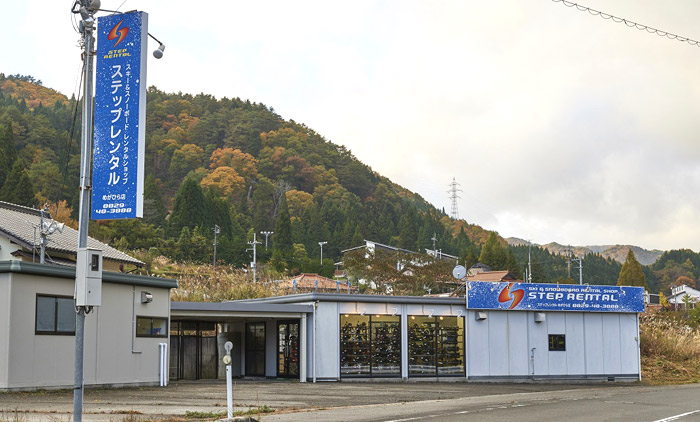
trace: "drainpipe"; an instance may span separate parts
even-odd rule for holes
[[[318,300],[314,301],[313,314],[313,332],[312,347],[313,369],[313,377],[312,382],[316,384],[316,369],[317,365],[316,363],[317,359],[316,348],[316,340],[317,334],[316,336],[317,331],[316,329],[317,325],[316,320],[316,310],[318,306]]]
[[[131,347],[131,353],[134,354],[139,354],[142,352],[140,351],[136,351],[135,348],[136,323],[135,308],[135,286],[136,285],[132,286],[132,324]]]

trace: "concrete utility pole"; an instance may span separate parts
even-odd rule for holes
[[[529,240],[528,243],[528,262],[527,281],[528,283],[532,283],[532,279],[531,260],[531,244]]]
[[[253,270],[253,282],[257,281],[256,280],[256,245],[261,243],[256,240],[256,233],[253,233],[254,237],[253,241],[246,242],[248,243],[246,244],[252,245],[253,257],[253,261],[251,264],[251,266]],[[252,249],[248,249],[246,250],[250,250]]]
[[[323,264],[323,245],[327,244],[326,240],[321,242],[318,242],[318,243],[320,246],[320,257],[321,267]]]
[[[583,265],[583,257],[581,257],[573,259],[574,262],[578,262],[579,266],[579,284],[582,285],[583,283],[582,271]]]
[[[217,266],[216,265],[217,244],[217,236],[220,232],[220,227],[216,223],[212,229],[214,233],[214,240],[213,247],[214,245],[213,260],[213,267]]]
[[[81,0],[79,11],[81,16],[80,29],[83,35],[82,44],[83,49],[82,56],[84,67],[84,83],[81,128],[80,200],[79,209],[78,249],[87,247],[87,243],[91,203],[91,190],[92,186],[91,173],[93,126],[93,76],[94,36],[95,20],[94,15],[99,7],[99,1],[89,0]],[[76,306],[75,352],[74,359],[74,403],[73,418],[74,422],[82,422],[83,394],[83,374],[84,336],[85,314],[90,311],[87,306]]]

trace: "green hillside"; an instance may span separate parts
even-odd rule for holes
[[[462,220],[455,221],[416,194],[390,181],[361,162],[344,146],[333,143],[303,124],[283,119],[271,107],[238,98],[217,98],[203,94],[164,93],[151,86],[147,96],[145,219],[92,223],[91,234],[124,250],[156,248],[170,258],[207,263],[212,259],[213,226],[221,226],[217,258],[223,263],[244,266],[252,259],[246,249],[253,232],[274,231],[267,252],[262,248],[260,260],[273,262],[278,270],[290,272],[317,271],[330,275],[342,249],[360,245],[366,239],[417,251],[432,247],[434,235],[437,240],[436,247],[449,254],[464,256],[471,245],[477,247],[485,241],[488,231]],[[18,192],[15,182],[0,193],[0,199],[35,206],[50,201],[55,204],[54,213],[72,213],[74,218],[77,212],[80,106],[31,77],[0,75],[0,122],[5,158],[0,159],[0,186],[21,176],[30,185]],[[324,246],[324,268],[319,263],[321,241],[329,242]]]

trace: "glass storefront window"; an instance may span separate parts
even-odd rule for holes
[[[353,315],[341,315],[341,376],[346,375],[370,375],[370,345],[369,316]]]
[[[409,347],[408,351],[409,361],[409,375],[436,375],[435,337],[435,318],[424,316],[410,316],[408,319],[408,337]]]
[[[400,317],[396,316],[376,315],[341,315],[340,329],[341,335],[341,376],[359,376],[392,377],[401,375],[401,340]]]
[[[400,316],[392,316],[374,315],[370,317],[371,331],[371,346],[372,376],[401,376],[401,341]]]
[[[408,316],[409,370],[409,376],[460,376],[465,374],[464,357],[464,319],[459,317],[441,316],[443,317]]]

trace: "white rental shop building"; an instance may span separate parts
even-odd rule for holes
[[[170,355],[170,377],[175,379],[222,378],[225,372],[220,359],[225,341],[233,341],[233,375],[243,377],[296,378],[302,381],[338,381],[362,378],[439,379],[486,381],[519,380],[637,380],[641,379],[638,313],[644,311],[644,288],[630,287],[545,284],[473,281],[466,284],[466,297],[418,297],[315,293],[218,303],[173,302],[171,306]]]

